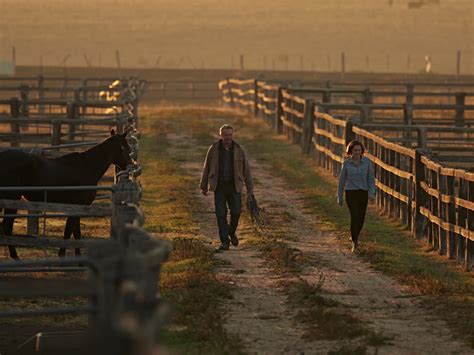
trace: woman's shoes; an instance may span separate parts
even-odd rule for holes
[[[352,246],[351,251],[352,253],[356,253],[359,252],[359,247],[357,242],[352,242]]]

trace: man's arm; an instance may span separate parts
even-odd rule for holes
[[[203,169],[200,182],[200,187],[204,195],[207,195],[208,189],[208,179],[210,168],[210,154],[212,146],[208,149],[204,163]]]

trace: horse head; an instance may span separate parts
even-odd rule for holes
[[[127,132],[120,134],[116,134],[114,130],[111,130],[111,139],[113,139],[117,146],[117,149],[114,149],[113,159],[112,163],[119,167],[121,170],[125,170],[128,165],[132,163],[132,160],[130,156],[130,148],[126,139]]]

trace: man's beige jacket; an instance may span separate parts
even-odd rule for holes
[[[237,142],[233,141],[234,147],[234,173],[235,189],[237,193],[241,193],[244,183],[245,183],[248,192],[253,192],[253,182],[249,166],[247,155],[245,151]],[[200,183],[200,188],[203,190],[215,191],[218,183],[219,159],[219,144],[221,139],[210,146],[206,155],[204,166]]]

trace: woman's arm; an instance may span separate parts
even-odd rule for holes
[[[345,186],[346,178],[346,166],[345,162],[343,162],[341,170],[339,177],[338,190],[337,202],[341,207],[343,203],[343,194]]]

